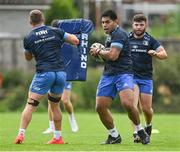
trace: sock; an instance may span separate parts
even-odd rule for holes
[[[57,130],[55,130],[54,133],[54,138],[56,139],[60,139],[61,135],[61,131]]]
[[[70,113],[72,114],[69,114],[69,116],[71,120],[74,119],[74,113]]]
[[[151,122],[150,124],[145,123],[147,124],[144,126],[147,127],[152,126]]]
[[[109,130],[109,135],[111,135],[111,136],[116,138],[116,136],[117,138],[119,134],[116,128],[116,127],[113,128]]]
[[[18,135],[22,134],[25,135],[25,129],[20,128],[18,134]]]
[[[143,129],[140,123],[139,125],[135,125],[135,132],[139,132],[138,131]]]
[[[50,127],[53,131],[55,129],[54,125],[54,121],[49,121],[49,129]]]

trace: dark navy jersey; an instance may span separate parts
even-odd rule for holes
[[[63,62],[61,58],[61,55],[59,50],[64,42],[65,35],[66,35],[64,31],[58,28],[55,28],[43,25],[32,30],[24,39],[24,45],[25,51],[32,53],[36,61],[36,71],[38,72],[57,71],[64,71],[64,66]]]
[[[152,79],[152,73],[153,69],[152,64],[152,58],[147,52],[150,50],[154,50],[156,51],[160,45],[160,43],[147,33],[144,34],[144,37],[138,39],[134,37],[132,31],[129,35],[130,46],[132,58],[133,64],[133,68],[134,76],[135,78],[144,79]]]
[[[105,44],[105,46],[106,48],[115,47],[119,48],[121,51],[121,52],[117,60],[113,61],[105,61],[104,74],[105,75],[110,75],[125,74],[132,73],[132,65],[131,54],[129,46],[129,41],[128,36],[124,30],[123,30],[118,26],[107,38]]]

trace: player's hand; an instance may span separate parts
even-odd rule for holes
[[[148,54],[152,56],[156,56],[157,52],[153,50],[149,50],[148,53]]]
[[[91,56],[96,57],[98,54],[98,48],[91,48],[90,51]]]

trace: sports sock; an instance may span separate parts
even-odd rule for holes
[[[138,131],[143,129],[140,123],[139,125],[135,125],[135,132],[139,132]]]
[[[116,127],[113,128],[109,130],[109,135],[111,135],[111,136],[116,138],[116,136],[117,138],[119,134],[116,128]]]
[[[70,113],[72,114],[69,114],[70,119],[75,119],[74,114],[75,113]]]
[[[49,129],[50,127],[53,131],[55,129],[54,125],[54,121],[49,121]]]
[[[20,128],[18,134],[18,135],[23,134],[24,136],[25,132],[25,129]]]
[[[61,135],[61,131],[57,130],[55,130],[54,133],[54,138],[56,139],[60,139]]]
[[[144,126],[147,127],[152,126],[151,122],[150,124],[145,123],[147,124]]]

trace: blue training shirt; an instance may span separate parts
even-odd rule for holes
[[[25,51],[32,53],[36,61],[36,72],[40,72],[57,71],[63,71],[65,70],[63,61],[62,61],[60,52],[59,50],[64,42],[64,39],[65,41],[67,35],[66,34],[64,31],[58,28],[51,27],[43,25],[32,30],[24,39],[24,45]]]
[[[152,79],[152,73],[153,69],[152,64],[152,58],[147,52],[150,50],[154,50],[156,51],[160,45],[160,43],[147,33],[145,31],[144,37],[138,39],[134,37],[132,31],[129,35],[130,46],[132,58],[133,63],[133,67],[134,77],[140,79]]]
[[[118,26],[117,26],[115,30],[108,36],[106,40],[105,45],[106,48],[115,47],[119,48],[121,51],[121,52],[117,60],[113,61],[109,61],[107,60],[105,61],[105,65],[103,74],[106,75],[113,75],[124,74],[128,74],[132,73],[132,65],[131,54],[129,46],[129,41],[128,36],[125,31]]]

